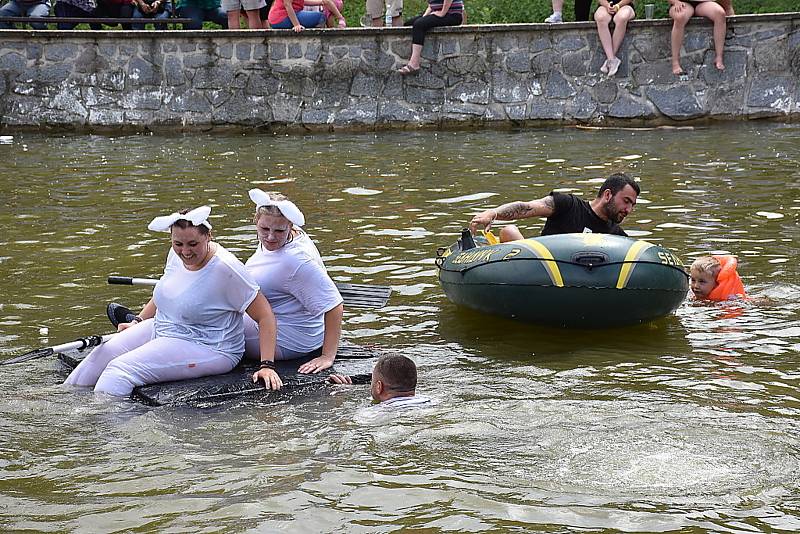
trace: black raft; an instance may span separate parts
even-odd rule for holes
[[[252,374],[259,369],[257,362],[244,362],[228,373],[194,379],[160,383],[136,387],[131,395],[132,399],[151,406],[184,405],[211,405],[231,399],[246,397],[258,398],[260,402],[272,402],[310,395],[329,386],[328,377],[333,371],[351,375],[354,383],[369,383],[370,374],[353,375],[358,372],[363,373],[371,370],[371,361],[368,369],[363,363],[351,362],[342,360],[358,360],[375,358],[379,355],[371,349],[349,343],[343,340],[337,353],[336,370],[332,368],[317,374],[301,374],[297,372],[298,367],[314,357],[276,362],[277,371],[284,383],[283,389],[276,391],[266,390],[263,383],[252,383]],[[86,355],[82,353],[61,353],[57,356],[68,372],[74,369]]]

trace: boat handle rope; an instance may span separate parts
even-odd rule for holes
[[[436,264],[439,269],[448,272],[457,272],[463,275],[467,272],[475,268],[495,263],[526,260],[543,261],[554,262],[558,264],[565,264],[583,267],[590,271],[595,268],[618,265],[629,264],[652,264],[664,266],[672,268],[678,271],[688,279],[689,276],[684,269],[678,266],[653,261],[643,260],[634,260],[607,262],[600,264],[586,264],[565,260],[531,257],[501,259],[487,261],[466,267],[463,269],[447,269],[443,266],[445,258],[440,256],[436,258]]]

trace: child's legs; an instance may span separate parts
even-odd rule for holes
[[[726,17],[724,8],[715,2],[703,2],[696,7],[695,12],[697,15],[705,17],[709,19],[713,22],[713,38],[715,50],[715,62],[717,62],[717,67],[721,68],[726,30]]]
[[[612,39],[609,27],[612,17],[604,6],[600,6],[595,12],[594,16],[601,45],[605,54],[607,59],[611,59],[615,56],[612,44]]]
[[[625,5],[613,16],[615,27],[612,39],[613,51],[615,57],[624,39],[628,22],[635,18],[635,12],[632,7]]]
[[[95,386],[95,391],[118,396],[127,396],[138,386],[162,382],[180,380],[225,373],[231,370],[237,362],[225,355],[200,344],[185,340],[173,338],[157,338],[113,360],[102,373]]]
[[[677,73],[682,70],[680,66],[680,53],[685,33],[685,27],[689,20],[694,15],[694,8],[689,4],[685,2],[680,2],[671,6],[669,12],[670,16],[673,20],[673,25],[671,33],[671,56],[673,73]]]
[[[102,345],[94,349],[69,375],[64,383],[77,386],[94,386],[103,372],[114,359],[145,344],[152,339],[153,331],[153,320],[149,319],[133,326],[119,333]]]

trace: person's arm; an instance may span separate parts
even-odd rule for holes
[[[288,17],[292,24],[294,32],[302,32],[304,28],[300,23],[294,10],[292,4],[292,0],[282,0],[284,6]]]
[[[279,389],[284,384],[274,368],[274,361],[277,332],[277,323],[271,308],[263,294],[260,291],[245,312],[258,324],[259,333],[260,358],[263,366],[252,375],[253,383],[263,379],[266,389]]]
[[[141,312],[135,318],[133,322],[125,323],[118,323],[118,333],[144,320],[154,317],[157,310],[156,306],[152,297],[143,308]]]
[[[478,226],[481,225],[488,231],[495,220],[500,220],[509,221],[519,219],[534,217],[549,217],[553,215],[555,211],[555,205],[553,196],[549,195],[540,199],[527,202],[521,201],[513,202],[505,204],[493,209],[487,210],[473,217],[470,223],[470,231],[474,234]]]
[[[444,17],[447,13],[452,3],[452,0],[444,0],[443,6],[442,6],[441,10],[437,12],[433,12],[433,14],[439,17]]]
[[[297,370],[301,373],[317,373],[328,368],[332,367],[335,360],[341,335],[341,326],[343,314],[343,304],[339,304],[324,314],[324,335],[321,355],[300,366]]]

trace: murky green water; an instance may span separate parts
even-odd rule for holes
[[[344,329],[349,340],[411,355],[420,367],[420,389],[437,401],[432,408],[388,417],[369,410],[366,387],[335,388],[275,405],[243,400],[211,408],[151,408],[65,389],[53,360],[39,360],[4,368],[0,383],[0,529],[18,531],[221,531],[372,532],[414,528],[429,531],[800,531],[800,251],[800,126],[750,123],[693,130],[585,130],[313,136],[53,137],[28,135],[0,138],[0,358],[83,335],[110,331],[103,308],[112,299],[138,306],[148,298],[148,290],[105,285],[107,274],[154,276],[160,273],[168,242],[145,229],[149,219],[180,207],[211,203],[217,239],[245,260],[255,243],[247,188],[281,189],[305,209],[308,225],[335,279],[390,285],[396,290],[388,307],[373,311],[348,310]],[[711,250],[738,253],[741,273],[754,300],[740,307],[683,305],[674,316],[637,328],[592,332],[548,330],[487,317],[453,307],[439,289],[433,259],[436,247],[450,244],[474,211],[509,200],[539,198],[556,187],[592,196],[601,177],[620,169],[642,178],[643,195],[625,225],[630,233],[663,244],[687,260]],[[529,233],[536,234],[542,222],[526,220]]]

